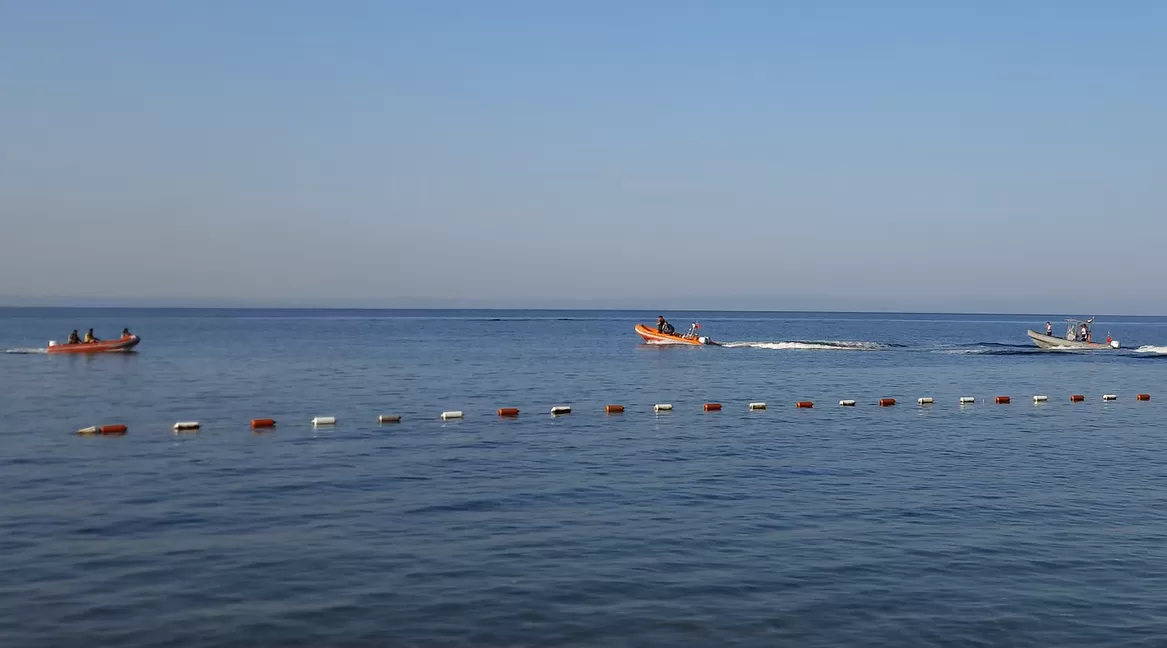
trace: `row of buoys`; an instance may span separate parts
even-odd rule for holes
[[[101,435],[124,435],[128,430],[126,425],[115,424],[82,428],[75,433],[84,436]],[[202,427],[198,421],[182,421],[174,424],[173,431],[197,431]],[[250,420],[251,429],[275,428],[276,420],[268,418]],[[332,426],[337,424],[337,416],[319,416],[310,420],[313,426]],[[497,410],[498,416],[504,418],[519,417],[520,409],[512,407],[505,407]],[[381,424],[396,424],[402,421],[401,415],[378,415],[377,422]],[[441,412],[440,420],[456,420],[464,418],[464,413],[459,410]],[[569,406],[554,406],[549,412],[554,416],[570,415],[573,409]],[[621,414],[625,412],[625,405],[610,404],[603,407],[606,414]],[[702,409],[706,412],[718,412],[723,410],[722,403],[704,403]],[[671,412],[674,405],[667,403],[653,405],[653,412]],[[878,400],[879,407],[890,407],[896,405],[896,398],[882,398]],[[747,405],[750,411],[767,410],[765,402],[752,402]],[[795,407],[799,409],[809,409],[814,407],[814,401],[796,401]],[[916,400],[919,406],[934,405],[935,399],[931,397],[922,397]],[[993,401],[997,404],[1011,404],[1011,396],[996,396]],[[858,401],[851,399],[839,400],[839,405],[845,407],[855,407]],[[976,397],[965,397],[958,399],[961,405],[976,404]],[[1033,403],[1046,403],[1050,398],[1046,395],[1033,395]],[[1086,397],[1081,394],[1071,394],[1069,400],[1075,403],[1086,401]],[[1118,394],[1103,394],[1102,400],[1108,402],[1118,401]],[[1149,401],[1152,397],[1146,393],[1140,393],[1134,398],[1138,401]]]

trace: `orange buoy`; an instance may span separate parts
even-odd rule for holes
[[[896,400],[893,398],[883,398],[879,400],[879,406],[884,407],[893,406],[896,404]]]
[[[276,426],[276,421],[272,419],[253,419],[251,422],[251,429],[268,428]]]
[[[519,408],[500,408],[497,413],[499,417],[517,417],[519,414]]]
[[[1080,394],[1074,394],[1070,396],[1070,402],[1085,402],[1085,396]]]
[[[605,406],[605,412],[608,414],[619,414],[624,413],[625,409],[623,405],[610,404]]]
[[[118,435],[125,434],[128,429],[126,425],[106,425],[98,427],[97,433],[103,435]]]
[[[796,404],[796,408],[813,408],[814,405],[812,401],[797,401]]]
[[[997,396],[994,401],[998,404],[1008,404],[1011,402],[1011,398],[1008,396]]]
[[[723,406],[719,403],[705,403],[703,407],[704,411],[708,412],[715,411],[721,411]]]
[[[1148,401],[1151,399],[1150,394],[1142,393],[1141,394],[1137,394],[1136,399],[1136,400],[1141,401]]]

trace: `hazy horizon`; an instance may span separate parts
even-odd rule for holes
[[[917,1],[695,4],[656,1],[563,5],[516,0],[493,3],[156,3],[134,0],[117,3],[0,3],[0,81],[5,89],[0,129],[0,291],[0,301],[77,301],[393,307],[458,304],[522,307],[574,305],[897,312],[1111,312],[1167,315],[1162,252],[1167,243],[1167,4],[1143,0],[1114,5],[1073,1],[958,5]]]
[[[77,298],[72,300],[49,298],[15,298],[0,296],[0,309],[114,309],[249,310],[461,310],[504,311],[603,311],[640,312],[649,319],[659,313],[743,312],[790,313],[887,314],[922,315],[983,315],[1022,316],[1059,320],[1065,317],[1167,317],[1167,313],[1143,313],[1084,309],[998,310],[990,308],[959,310],[909,308],[881,308],[876,305],[851,309],[830,307],[814,307],[812,302],[786,300],[787,307],[774,303],[753,307],[738,305],[718,305],[717,300],[696,300],[688,305],[676,303],[642,303],[620,302],[596,303],[584,301],[538,301],[518,306],[471,300],[419,300],[415,302],[401,301],[391,305],[330,303],[325,300],[308,300],[291,303],[258,303],[234,300],[132,299],[105,299]]]

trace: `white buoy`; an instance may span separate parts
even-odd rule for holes
[[[1048,396],[1044,395],[1034,395],[1032,400],[1036,403],[1048,402]]]
[[[975,403],[975,397],[961,397],[959,401],[961,405],[966,404],[971,404]]]
[[[930,405],[934,403],[934,397],[922,397],[918,399],[918,405]]]
[[[671,411],[674,407],[670,404],[655,404],[654,407],[654,411],[658,412],[667,411]]]
[[[845,400],[840,400],[839,403],[840,406],[852,407],[856,405],[856,400],[847,399]]]
[[[1118,396],[1114,394],[1107,394],[1102,396],[1102,400],[1107,401],[1116,401],[1118,398]]]
[[[189,421],[187,422],[176,422],[173,427],[174,431],[193,430],[198,430],[200,427],[200,423],[193,421]]]
[[[326,416],[324,417],[319,417],[313,418],[311,422],[315,426],[319,426],[336,425],[336,417],[330,416]]]
[[[749,403],[748,410],[766,410],[766,403],[762,402],[755,402]]]
[[[447,412],[442,412],[441,417],[442,420],[463,419],[463,411],[445,411]]]
[[[570,406],[555,406],[551,408],[551,415],[563,415],[570,414],[572,410]]]

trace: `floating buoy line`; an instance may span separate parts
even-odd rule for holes
[[[76,431],[77,436],[122,436],[128,432],[128,426],[123,424],[108,424],[85,427]],[[203,428],[199,421],[180,421],[173,424],[174,433],[197,432]],[[338,418],[334,416],[318,416],[307,421],[313,428],[338,426]],[[261,430],[275,428],[277,420],[270,418],[250,419],[250,429]],[[442,421],[458,421],[466,418],[463,410],[448,410],[440,413],[437,418]],[[402,423],[402,415],[381,414],[376,417],[376,422],[381,425]],[[497,417],[508,419],[519,418],[520,410],[515,407],[497,408]],[[551,417],[561,417],[572,413],[572,406],[558,405],[550,408]],[[603,407],[603,413],[611,415],[626,413],[625,405],[609,404]],[[718,413],[723,411],[723,403],[709,403],[701,404],[701,411],[708,413]],[[652,412],[657,414],[673,412],[675,407],[669,403],[652,404]],[[750,412],[760,412],[768,410],[766,402],[749,402],[745,409]],[[895,406],[897,402],[895,398],[880,398],[870,404],[885,408]],[[919,408],[932,408],[937,401],[932,397],[919,397],[916,402]],[[961,408],[979,403],[976,397],[964,396],[956,402]],[[1008,405],[1013,401],[1009,395],[997,395],[990,402],[1000,405]],[[801,400],[793,403],[795,409],[814,409],[814,401]],[[1049,395],[1033,395],[1032,400],[1035,405],[1047,405],[1050,400]],[[859,405],[859,401],[852,399],[843,399],[838,402],[841,407],[855,408]],[[1101,396],[1102,401],[1108,404],[1118,402],[1118,394],[1109,393]],[[1070,403],[1081,403],[1086,401],[1086,395],[1073,394],[1068,397]],[[1146,402],[1151,400],[1150,394],[1140,393],[1135,396],[1137,402]]]

